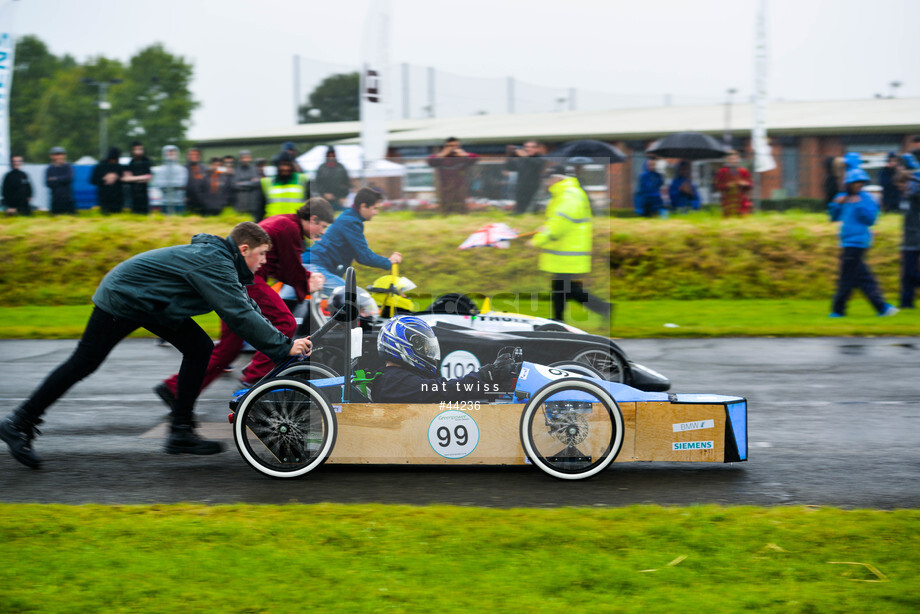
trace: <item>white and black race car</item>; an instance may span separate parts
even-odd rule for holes
[[[427,321],[437,335],[441,351],[441,374],[448,378],[457,378],[492,362],[501,348],[514,345],[523,349],[525,359],[561,368],[590,377],[597,377],[651,392],[668,391],[671,385],[668,378],[654,370],[629,360],[624,350],[613,339],[588,333],[570,325],[534,316],[491,310],[485,301],[483,311],[479,311],[471,299],[461,294],[448,294],[436,299],[427,310],[410,312]],[[385,317],[374,315],[362,318],[362,348],[357,368],[370,372],[381,369],[383,365],[376,352],[377,335]],[[341,354],[341,329],[328,334],[322,344],[315,348],[313,356],[317,361],[332,367],[340,373],[344,371],[344,358]],[[309,315],[304,311],[299,334],[307,334],[325,322],[324,312],[314,305]]]

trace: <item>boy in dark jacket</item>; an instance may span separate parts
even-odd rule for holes
[[[50,151],[51,164],[46,168],[45,177],[45,183],[51,192],[50,207],[51,215],[64,214],[72,214],[76,213],[73,192],[74,171],[72,167],[66,160],[66,150],[61,147],[53,147]]]
[[[75,384],[95,371],[119,342],[136,329],[145,328],[172,344],[183,354],[171,427],[165,448],[167,453],[212,454],[222,451],[222,443],[202,439],[194,432],[193,409],[213,347],[212,339],[192,320],[192,316],[214,311],[239,335],[267,354],[279,360],[286,356],[309,353],[313,344],[306,338],[292,340],[273,327],[259,312],[247,295],[243,286],[252,283],[254,273],[264,262],[271,243],[268,234],[254,223],[245,222],[236,226],[227,239],[205,234],[196,235],[190,244],[153,250],[137,255],[118,265],[104,277],[92,299],[95,306],[83,336],[73,354],[44,380],[35,392],[11,414],[0,421],[0,440],[6,442],[15,459],[32,468],[40,467],[41,459],[31,447],[45,410]]]
[[[125,169],[122,181],[129,185],[131,198],[131,211],[136,214],[145,215],[149,214],[149,194],[148,189],[152,176],[152,162],[147,156],[143,144],[138,141],[133,141],[131,147],[132,158]]]
[[[869,181],[868,173],[858,168],[854,168],[845,173],[845,192],[833,199],[829,205],[829,212],[833,222],[842,222],[840,231],[841,265],[837,288],[833,300],[831,317],[844,317],[849,296],[855,288],[861,289],[880,316],[892,316],[899,310],[885,302],[874,276],[864,261],[865,253],[871,245],[872,235],[870,228],[875,222],[879,212],[879,207],[871,196],[861,190]]]
[[[352,208],[345,211],[338,216],[320,241],[313,245],[309,251],[308,267],[311,272],[323,274],[325,281],[323,290],[326,295],[331,295],[335,288],[346,285],[342,276],[347,267],[351,266],[354,259],[366,266],[389,270],[392,264],[398,264],[403,260],[400,252],[395,252],[387,258],[374,253],[368,246],[364,233],[364,223],[371,221],[378,212],[378,203],[382,198],[381,194],[365,186],[357,192]]]
[[[315,191],[329,202],[335,211],[341,211],[345,209],[341,203],[348,196],[351,185],[347,170],[337,159],[335,148],[329,145],[326,154],[326,161],[316,170]]]
[[[118,213],[122,211],[124,203],[123,185],[122,178],[125,172],[125,168],[120,163],[121,150],[116,147],[110,147],[105,159],[99,162],[93,169],[90,179],[90,183],[97,187],[97,199],[101,212],[105,214]]]
[[[3,177],[2,188],[2,195],[4,206],[9,214],[16,213],[22,215],[31,215],[31,202],[33,191],[28,175],[22,170],[23,160],[22,156],[12,156],[11,161],[12,169]]]
[[[301,207],[296,214],[285,214],[266,218],[257,224],[270,236],[272,248],[266,255],[266,263],[254,273],[254,282],[246,286],[246,292],[259,308],[262,314],[280,331],[290,336],[295,334],[297,326],[296,320],[277,292],[268,284],[268,280],[276,280],[291,285],[299,302],[311,292],[318,290],[322,285],[322,277],[318,275],[313,276],[301,265],[304,237],[319,239],[333,219],[332,207],[323,199],[314,197]],[[222,322],[220,339],[213,351],[201,385],[202,389],[206,387],[225,371],[240,354],[244,341],[226,322]],[[263,377],[275,367],[271,357],[257,351],[252,361],[243,371],[241,383],[248,387]],[[156,386],[154,390],[170,408],[174,407],[177,393],[178,377],[177,373]]]
[[[511,350],[502,349],[494,363],[455,379],[448,379],[438,376],[440,357],[439,343],[430,326],[421,318],[414,316],[400,316],[391,319],[384,325],[378,336],[377,348],[380,356],[386,363],[383,373],[375,379],[371,385],[373,401],[383,403],[422,403],[485,399],[488,393],[509,392],[517,371],[517,364],[513,360]]]

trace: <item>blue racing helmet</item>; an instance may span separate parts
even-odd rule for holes
[[[845,184],[849,184],[855,182],[864,182],[868,183],[871,181],[869,175],[863,170],[858,168],[854,168],[847,171],[845,175]]]
[[[414,368],[422,372],[437,375],[440,361],[440,350],[438,340],[428,323],[416,316],[400,316],[391,319],[384,324],[378,336],[377,347],[380,357],[385,360],[390,360],[406,366]]]

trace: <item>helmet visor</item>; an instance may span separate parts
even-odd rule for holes
[[[440,350],[438,341],[431,333],[419,331],[413,331],[408,337],[408,341],[416,353],[436,365],[440,362]]]

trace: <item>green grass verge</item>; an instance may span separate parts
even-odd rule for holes
[[[828,318],[829,300],[772,300],[616,301],[611,336],[622,338],[662,337],[793,336],[920,336],[920,310],[903,310],[894,317],[878,318],[866,300],[856,298],[850,302],[849,316],[841,319]],[[78,338],[82,334],[92,306],[28,307],[0,307],[0,339]],[[495,309],[528,313],[548,317],[551,311],[547,301],[499,299],[492,304]],[[594,334],[607,334],[607,330],[596,316],[572,305],[566,319],[569,323]],[[219,319],[212,313],[196,319],[212,337],[219,337]],[[141,329],[134,336],[152,336]]]
[[[411,611],[440,612],[528,612],[593,611],[657,613],[690,612],[916,612],[920,605],[920,585],[916,573],[920,560],[920,511],[846,511],[829,508],[630,507],[614,509],[499,509],[323,504],[303,506],[216,506],[184,505],[135,507],[4,505],[0,517],[0,611],[7,612],[332,612]]]
[[[92,305],[71,305],[67,306],[46,306],[0,307],[0,339],[75,339],[81,337],[93,308]],[[220,320],[214,312],[193,318],[197,322],[215,339],[220,336]],[[141,328],[130,336],[135,337],[153,337],[154,335]]]
[[[838,268],[837,227],[820,214],[795,212],[757,214],[743,219],[724,219],[703,212],[667,219],[595,218],[592,268],[585,285],[595,294],[614,296],[617,300],[784,299],[824,299],[832,294]],[[0,305],[85,305],[106,272],[131,255],[157,247],[186,243],[197,231],[225,235],[243,216],[227,212],[215,218],[84,214],[77,217],[0,218],[0,245],[6,258],[0,272]],[[422,292],[437,295],[450,292],[494,294],[549,292],[548,276],[537,269],[537,251],[519,240],[509,249],[457,250],[459,245],[470,232],[490,222],[505,221],[523,233],[538,227],[544,219],[536,214],[514,217],[498,212],[445,216],[385,212],[366,225],[368,243],[377,253],[403,252],[405,260],[399,271],[414,281]],[[889,298],[897,290],[901,216],[884,215],[874,229],[876,241],[867,258]],[[384,272],[357,266],[359,284],[366,287]]]

